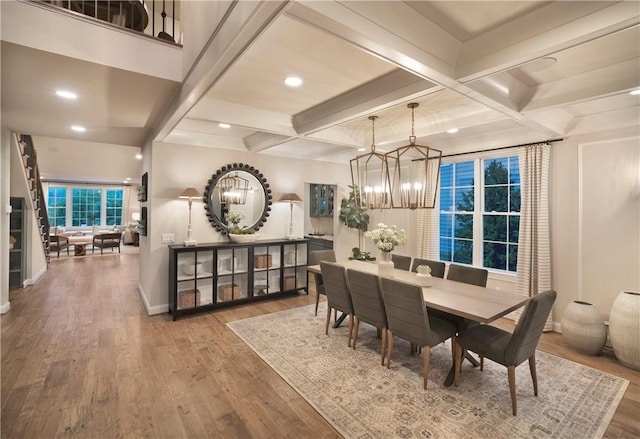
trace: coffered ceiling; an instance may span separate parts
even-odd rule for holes
[[[111,79],[108,86],[98,86],[99,92],[117,89],[124,97],[116,103],[107,96],[95,103],[102,137],[93,139],[88,132],[86,140],[139,146],[141,137],[151,135],[158,141],[344,163],[373,142],[369,116],[376,115],[376,145],[381,152],[407,143],[411,132],[410,101],[421,104],[415,111],[415,132],[419,142],[451,153],[617,130],[639,135],[640,97],[629,92],[640,88],[640,3],[636,1],[611,2],[577,1],[457,1],[453,2],[383,1],[273,1],[251,3],[252,12],[241,24],[230,19],[215,35],[231,35],[229,45],[218,47],[216,36],[199,61],[207,68],[192,86],[184,83],[178,102],[174,96],[176,85],[163,81],[145,85],[162,91],[155,99],[126,100],[127,91],[141,93],[140,83],[150,78],[119,73],[126,82],[113,83],[114,76],[100,70],[100,75]],[[34,87],[9,72],[3,43],[3,111],[15,117],[8,103],[19,101],[20,87]],[[65,137],[53,127],[67,116],[43,98],[37,114],[48,115],[47,123],[37,126],[39,136]],[[303,85],[288,89],[282,81],[290,75],[302,77]],[[248,6],[248,2],[230,3],[230,16]],[[144,116],[144,121],[122,121],[126,112]],[[80,61],[73,65],[79,82],[85,81]],[[15,83],[5,89],[7,76]],[[230,128],[220,128],[219,123],[231,124]],[[456,135],[446,132],[457,127]]]

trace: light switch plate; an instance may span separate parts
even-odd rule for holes
[[[175,234],[162,234],[161,237],[161,243],[164,244],[174,244],[175,242]]]

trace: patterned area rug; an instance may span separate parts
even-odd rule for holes
[[[449,341],[432,349],[428,388],[425,392],[422,386],[422,355],[409,356],[409,344],[396,337],[390,370],[380,365],[380,342],[373,327],[361,323],[356,351],[347,347],[347,324],[335,330],[330,328],[328,338],[324,333],[325,302],[314,317],[313,305],[228,323],[230,328],[346,438],[522,438],[601,438],[630,382],[625,380],[540,351],[536,354],[539,389],[539,397],[534,397],[529,369],[526,362],[516,369],[518,416],[512,416],[506,368],[487,360],[483,372],[464,362],[459,387],[444,387],[442,383],[451,365],[451,350]]]

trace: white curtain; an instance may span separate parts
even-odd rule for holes
[[[516,292],[530,297],[545,291],[551,289],[551,271],[549,209],[548,194],[549,178],[550,144],[539,144],[519,149],[519,162],[521,186],[521,205],[518,250],[518,259]],[[544,331],[553,330],[551,314],[545,325]],[[515,312],[517,319],[520,312]]]
[[[435,203],[433,209],[419,209],[417,213],[417,256],[424,259],[439,260],[439,222],[440,200],[437,194],[439,187],[439,174],[440,160],[430,160],[427,179],[429,187],[434,189],[430,196],[435,196]],[[420,173],[424,168],[423,161],[420,166]]]

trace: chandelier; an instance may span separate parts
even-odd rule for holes
[[[395,209],[402,208],[415,209],[434,208],[436,198],[442,152],[433,148],[416,144],[414,112],[419,103],[410,103],[406,106],[411,109],[411,134],[408,145],[400,147],[393,151],[386,153],[385,157],[390,190],[390,207]]]
[[[371,151],[356,157],[350,161],[351,173],[355,206],[358,208],[381,209],[385,209],[390,208],[391,204],[389,178],[387,161],[384,155],[376,152],[375,139],[375,122],[378,116],[370,116],[368,119],[372,121],[372,138]]]
[[[245,204],[247,199],[247,193],[249,189],[249,181],[239,176],[237,172],[233,176],[228,175],[220,179],[217,185],[220,202],[224,204]]]

